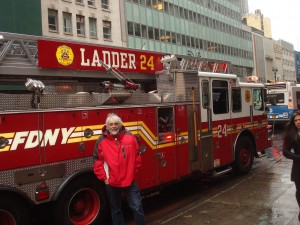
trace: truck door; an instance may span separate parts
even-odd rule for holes
[[[165,183],[174,180],[176,177],[176,161],[175,146],[175,142],[174,117],[174,106],[169,106],[171,107],[165,106],[167,107],[161,107],[157,108],[158,130],[158,140],[157,151],[156,155],[158,162],[158,169],[159,183]]]
[[[142,160],[142,167],[139,172],[138,181],[140,188],[144,189],[159,185],[158,184],[158,169],[157,146],[157,124],[153,121],[157,121],[156,108],[154,107],[142,107],[137,109],[137,133],[140,140],[139,143]]]
[[[256,148],[258,151],[263,150],[266,148],[267,141],[268,139],[268,135],[266,125],[267,127],[267,122],[265,116],[265,104],[263,100],[263,88],[254,88],[252,91],[252,97],[253,102],[252,113],[252,119],[253,131],[255,135]]]
[[[231,163],[233,158],[232,138],[231,137],[232,131],[231,133],[232,128],[231,113],[231,98],[229,97],[231,93],[231,89],[229,88],[230,84],[229,80],[223,79],[211,79],[211,91],[212,97],[211,95],[212,109],[212,120],[213,138],[212,145],[214,157],[214,167],[219,167]]]
[[[201,161],[202,171],[207,171],[220,166],[230,163],[232,160],[232,144],[230,128],[231,128],[231,121],[230,98],[229,81],[224,79],[216,79],[200,77],[200,92],[201,102],[200,106],[201,116],[201,134],[200,142],[201,148]]]
[[[203,172],[208,171],[214,168],[213,160],[212,135],[212,119],[211,96],[211,88],[210,81],[209,79],[200,77],[199,81],[200,99],[200,144],[201,154],[200,152],[201,160],[200,158],[201,166],[201,171]]]

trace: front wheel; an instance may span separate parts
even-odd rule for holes
[[[93,175],[86,175],[86,176],[78,178],[70,183],[63,191],[56,202],[55,207],[55,216],[57,225],[101,225],[108,224],[109,216],[108,204],[106,196],[106,191],[103,183],[102,183]]]
[[[244,136],[240,138],[239,138],[236,145],[235,152],[235,159],[233,163],[233,169],[236,174],[243,174],[248,173],[251,169],[253,164],[254,156],[254,147],[253,143],[248,137]]]

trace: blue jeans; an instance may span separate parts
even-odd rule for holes
[[[121,206],[121,193],[124,193],[129,206],[134,215],[135,225],[146,225],[144,213],[142,205],[139,187],[135,181],[130,185],[132,186],[122,188],[118,187],[113,187],[109,185],[106,185],[106,188],[111,207],[111,212],[112,220],[114,225],[125,225],[123,214]]]

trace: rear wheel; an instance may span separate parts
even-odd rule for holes
[[[15,196],[8,194],[1,194],[0,197],[0,224],[3,225],[30,225],[31,223],[30,218],[31,220],[31,212],[29,208],[28,204],[27,204],[19,198]]]
[[[104,184],[97,180],[96,176],[90,175],[86,175],[88,176],[78,178],[69,184],[63,191],[59,197],[55,205],[55,216],[57,225],[98,225],[102,225],[107,224],[107,220],[109,215],[108,206]]]
[[[244,136],[240,138],[239,138],[236,145],[235,152],[235,160],[233,164],[233,168],[236,174],[244,174],[249,172],[252,167],[254,158],[254,147],[253,143],[248,137]]]

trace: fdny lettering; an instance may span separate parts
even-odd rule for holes
[[[10,150],[16,150],[18,146],[18,145],[26,143],[24,149],[28,149],[36,147],[39,145],[42,147],[48,145],[52,146],[56,144],[57,139],[60,133],[61,133],[62,139],[60,144],[66,144],[68,139],[72,133],[74,131],[75,127],[70,127],[72,128],[58,128],[53,131],[50,129],[46,130],[44,134],[41,130],[29,131],[17,132],[12,142]]]
[[[105,64],[109,65],[114,68],[131,69],[136,69],[135,61],[136,62],[135,54],[121,52],[107,51],[103,50],[102,53],[102,59],[100,59],[99,55],[97,50],[94,50],[92,59],[86,58],[85,52],[85,48],[80,48],[81,54],[81,66],[85,66],[100,67],[102,66],[99,60],[103,61]]]

